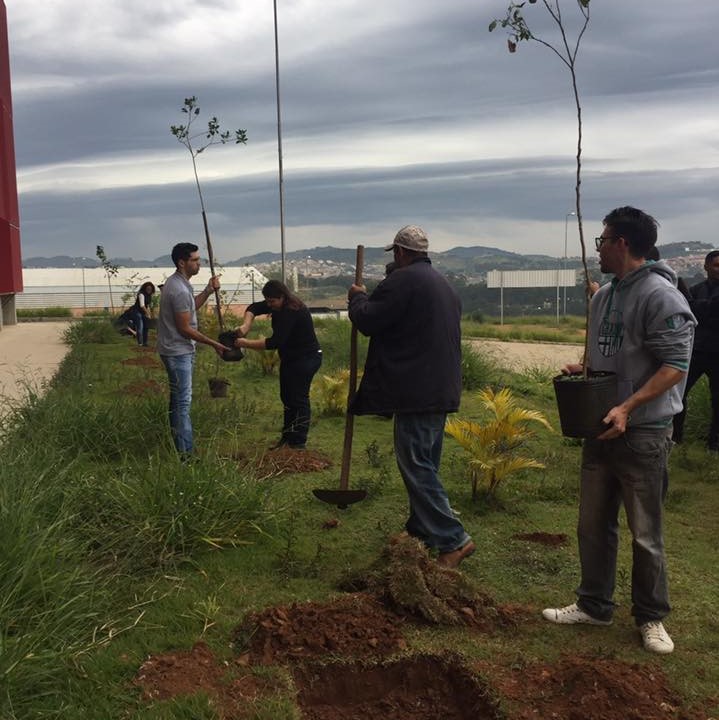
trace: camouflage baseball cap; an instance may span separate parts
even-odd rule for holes
[[[394,246],[398,246],[410,250],[418,252],[428,252],[428,239],[424,231],[419,227],[415,225],[409,225],[400,229],[394,239],[393,243],[385,247],[384,250],[388,251],[392,250]]]

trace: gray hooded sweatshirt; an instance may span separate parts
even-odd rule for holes
[[[663,261],[647,261],[643,266],[603,286],[591,299],[590,314],[589,366],[594,371],[611,371],[617,373],[619,382],[619,404],[641,387],[664,365],[686,372],[689,365],[696,321],[683,295],[677,290],[677,274]],[[682,398],[687,376],[660,396],[636,409],[631,414],[630,426],[659,426],[668,425],[673,415],[682,410]]]

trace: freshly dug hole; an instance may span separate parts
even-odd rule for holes
[[[421,655],[375,665],[360,663],[300,667],[293,672],[298,691],[297,701],[306,720],[459,720],[497,720],[502,717],[494,700],[482,680],[472,674],[456,656]]]

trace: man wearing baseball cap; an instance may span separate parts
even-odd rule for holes
[[[394,444],[397,463],[408,494],[410,510],[405,526],[408,533],[438,552],[437,562],[453,569],[475,551],[475,545],[452,510],[439,475],[446,413],[458,411],[461,393],[461,364],[460,301],[446,279],[433,268],[427,253],[429,245],[425,232],[416,225],[402,227],[385,250],[393,252],[395,267],[369,297],[364,286],[352,285],[348,293],[350,319],[370,341],[363,376],[350,410],[354,414],[394,415]]]

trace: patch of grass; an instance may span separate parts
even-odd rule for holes
[[[482,322],[476,322],[466,318],[462,324],[462,332],[464,337],[485,338],[531,342],[584,343],[584,318],[574,317],[560,318],[559,325],[554,318],[528,316],[517,318],[505,318],[502,324],[498,320],[487,318]]]

